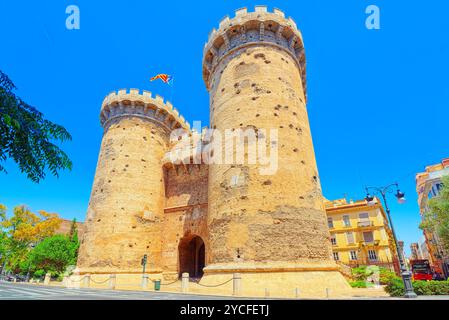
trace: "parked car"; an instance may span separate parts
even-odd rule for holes
[[[16,275],[15,278],[16,278],[16,282],[25,282],[27,281],[27,277],[23,275]]]
[[[2,275],[1,278],[2,282],[3,281],[13,282],[15,278],[13,275]]]

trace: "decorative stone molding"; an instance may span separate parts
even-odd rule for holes
[[[247,8],[242,8],[235,11],[235,15],[232,19],[228,16],[224,17],[220,22],[218,30],[213,29],[209,36],[208,41],[205,45],[203,53],[203,76],[207,89],[210,89],[211,76],[222,59],[230,53],[241,47],[251,45],[256,45],[262,42],[266,45],[274,45],[283,49],[293,57],[300,71],[306,97],[306,62],[303,42],[301,33],[298,29],[295,22],[290,18],[285,18],[285,14],[280,10],[275,8],[272,13],[268,11],[266,6],[256,6],[254,12],[248,12]]]
[[[166,130],[170,131],[181,127],[190,133],[190,125],[178,111],[169,101],[165,101],[161,96],[157,95],[153,96],[151,92],[145,90],[141,92],[137,89],[122,89],[117,92],[110,93],[103,101],[100,114],[100,121],[102,126],[106,129],[110,120],[122,117],[136,116],[160,123]]]

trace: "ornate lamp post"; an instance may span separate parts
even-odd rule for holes
[[[381,195],[383,200],[392,232],[399,260],[400,267],[401,271],[401,275],[404,283],[405,292],[404,297],[407,298],[417,298],[417,296],[413,289],[411,278],[411,273],[407,268],[405,264],[404,258],[399,246],[390,213],[390,210],[387,203],[386,196],[387,193],[393,193],[393,187],[397,188],[396,189],[396,193],[395,195],[399,203],[401,204],[405,202],[405,194],[400,191],[397,183],[393,183],[384,187],[365,187],[367,195],[365,199],[369,205],[374,203],[374,197],[368,192],[372,189],[375,195],[377,193]]]

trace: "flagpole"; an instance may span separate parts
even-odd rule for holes
[[[174,78],[173,76],[171,86],[170,101],[174,106],[175,104],[175,102],[173,100],[174,84]]]

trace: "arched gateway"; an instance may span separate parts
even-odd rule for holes
[[[185,272],[189,273],[190,277],[195,278],[201,278],[203,274],[203,269],[205,266],[205,247],[204,242],[200,236],[192,235],[181,239],[178,249],[179,255],[179,269],[180,275]]]

